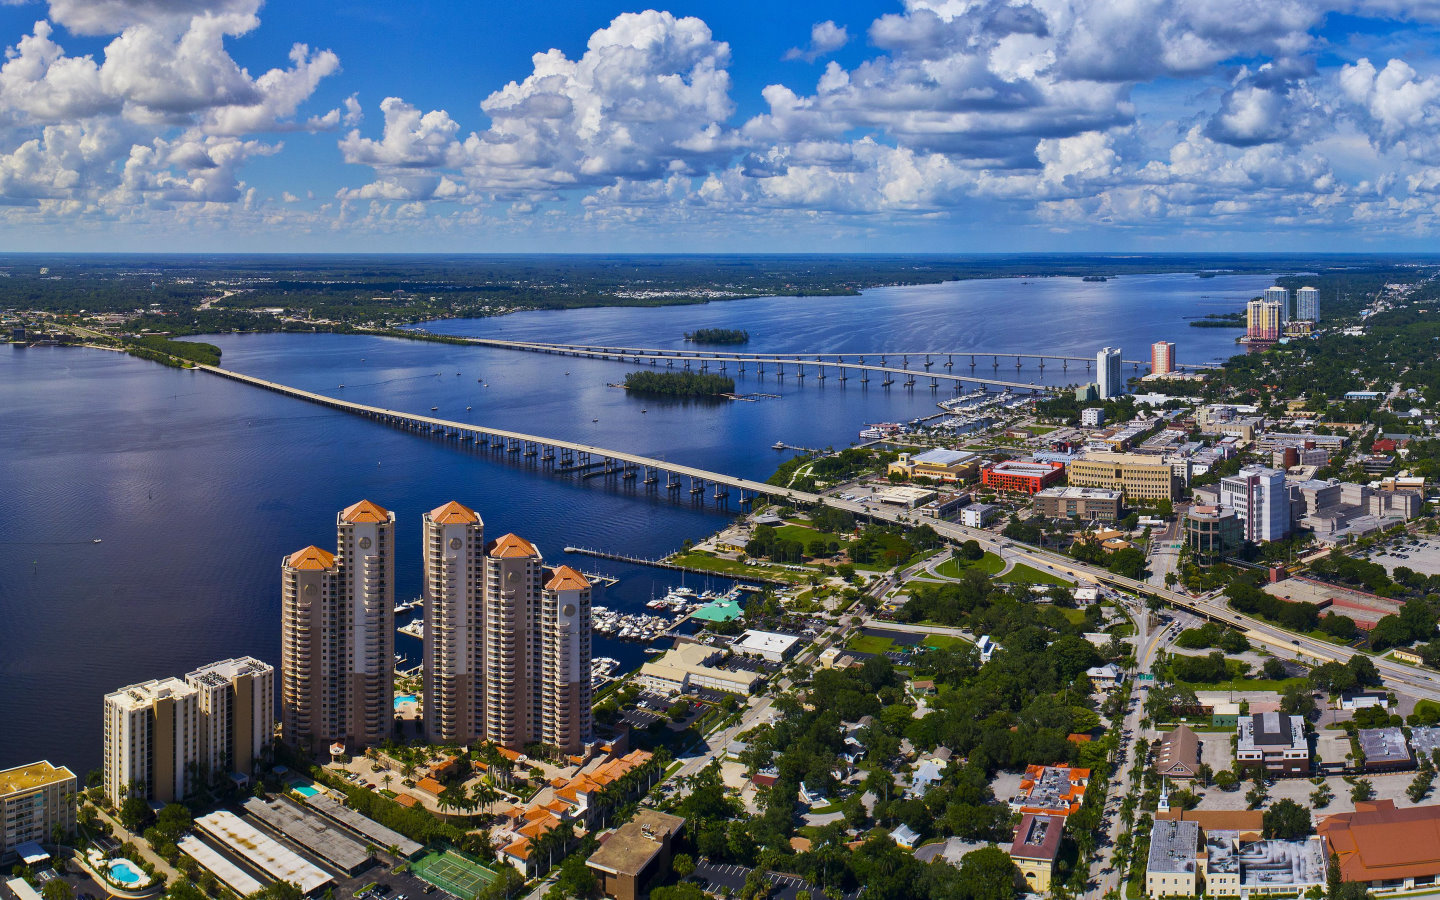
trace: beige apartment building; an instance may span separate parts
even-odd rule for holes
[[[542,592],[540,618],[541,679],[542,683],[540,740],[570,754],[578,754],[592,738],[591,615],[591,585],[581,573],[566,565],[550,570]]]
[[[201,719],[200,756],[202,771],[213,783],[232,773],[249,778],[274,735],[275,713],[275,674],[272,666],[251,657],[243,657],[209,664],[186,675],[184,680],[197,691]]]
[[[394,719],[394,555],[395,515],[365,499],[343,510],[337,517],[337,564],[339,568],[342,604],[348,608],[349,625],[338,637],[348,653],[351,704],[347,744],[366,748],[379,743],[392,735]]]
[[[1077,459],[1070,464],[1068,480],[1071,486],[1119,490],[1127,500],[1150,500],[1175,499],[1181,483],[1169,463],[1158,457],[1129,453],[1096,452]]]
[[[422,526],[424,619],[423,666],[425,690],[424,721],[426,736],[431,742],[469,744],[481,737],[485,728],[483,666],[484,525],[477,512],[457,502],[452,502],[424,514]]]
[[[286,557],[282,564],[282,641],[280,670],[281,690],[281,726],[283,738],[293,745],[311,750],[345,739],[349,705],[347,680],[338,638],[345,624],[340,602],[340,575],[334,555],[313,545]]]
[[[116,808],[132,795],[163,804],[183,799],[198,788],[202,723],[197,689],[180,679],[172,677],[128,686],[105,696],[104,749],[103,775],[105,795]]]
[[[73,799],[77,790],[77,778],[68,768],[52,766],[47,760],[0,771],[0,864],[13,861],[17,846],[32,841],[49,843],[57,826],[67,835],[74,834],[76,819],[76,804]]]
[[[518,750],[538,736],[540,719],[539,642],[535,639],[539,622],[539,602],[543,576],[540,553],[529,541],[509,533],[488,545],[485,558],[484,616],[485,738],[507,748]]]

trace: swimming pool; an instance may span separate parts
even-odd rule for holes
[[[399,695],[394,698],[394,706],[398,709],[403,703],[410,702],[418,702],[418,697],[415,695],[405,695]]]
[[[293,787],[294,791],[304,797],[313,797],[319,794],[319,790],[311,785],[307,784],[305,785],[297,785]]]
[[[133,863],[123,859],[112,859],[107,864],[107,870],[110,876],[114,881],[127,887],[135,887],[145,882],[147,878]]]

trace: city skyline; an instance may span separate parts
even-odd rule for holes
[[[650,7],[570,0],[556,17],[446,3],[400,13],[381,3],[350,4],[335,17],[312,2],[262,6],[259,0],[208,0],[179,7],[150,0],[98,3],[53,0],[0,7],[0,35],[11,55],[1,74],[0,235],[16,250],[832,250],[1162,250],[1192,247],[1198,236],[1213,249],[1417,249],[1429,246],[1440,122],[1426,109],[1440,93],[1433,51],[1440,14],[1426,3],[1280,2],[1264,5],[1156,0],[1123,17],[1074,1],[1044,6],[871,1],[764,8],[767,28],[753,28],[757,6],[690,1]]]

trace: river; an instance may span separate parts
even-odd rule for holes
[[[643,612],[643,601],[680,581],[669,573],[564,557],[567,544],[658,556],[724,525],[727,514],[611,485],[558,478],[198,372],[169,369],[109,351],[0,347],[0,618],[0,767],[47,757],[82,774],[101,763],[103,693],[136,681],[183,673],[209,661],[247,654],[278,663],[279,566],[283,555],[312,543],[333,549],[335,513],[363,496],[397,511],[397,599],[419,594],[419,516],[451,498],[476,507],[493,537],[512,530],[534,541],[547,559],[622,576],[618,587],[597,594],[596,603]],[[633,365],[356,335],[216,335],[227,368],[354,400],[535,433],[635,451],[763,480],[784,457],[771,443],[845,446],[864,422],[905,420],[932,412],[945,391],[891,389],[748,377],[739,389],[779,394],[782,399],[727,403],[639,400],[609,386]],[[1214,361],[1235,352],[1235,330],[1186,328],[1187,317],[1239,309],[1270,282],[1266,276],[1149,275],[1086,284],[1074,279],[996,280],[875,289],[849,298],[769,298],[664,308],[599,308],[431,323],[436,332],[528,339],[678,347],[696,327],[745,328],[752,336],[749,351],[979,350],[1090,355],[1107,342],[1142,360],[1152,340],[1174,340],[1182,362]],[[998,377],[1061,384],[1085,379],[1075,371],[1022,369],[1002,358]],[[640,646],[598,640],[594,651],[633,666],[642,658]],[[398,648],[418,663],[418,644],[401,637]]]

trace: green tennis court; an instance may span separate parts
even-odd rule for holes
[[[428,854],[412,864],[413,871],[424,880],[463,900],[470,900],[488,884],[499,877],[496,873],[452,850],[447,850]]]

